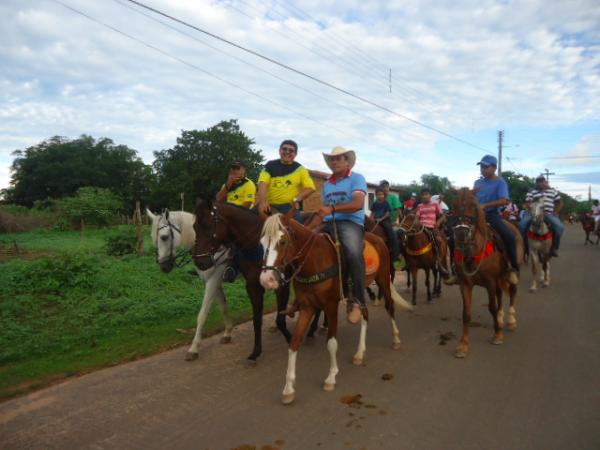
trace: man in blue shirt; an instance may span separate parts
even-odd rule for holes
[[[352,323],[358,323],[362,316],[361,309],[366,307],[364,296],[366,280],[363,252],[364,240],[364,201],[367,190],[367,184],[363,175],[351,171],[357,158],[355,152],[338,146],[329,153],[323,153],[325,161],[333,173],[323,186],[322,197],[324,205],[319,209],[318,214],[324,219],[325,225],[323,229],[333,235],[333,221],[335,220],[338,235],[346,261],[346,268],[353,285],[353,296],[356,303],[348,315],[348,321]]]
[[[375,190],[376,200],[372,203],[370,218],[378,222],[378,223],[384,230],[387,236],[392,260],[398,259],[399,251],[399,242],[393,227],[391,218],[392,216],[392,209],[385,192],[384,188],[380,187]]]
[[[495,174],[497,166],[497,160],[495,156],[491,155],[485,155],[479,163],[480,167],[481,177],[475,182],[474,189],[477,190],[476,196],[486,215],[486,220],[502,238],[508,255],[510,264],[509,273],[509,282],[514,285],[518,284],[518,274],[519,266],[517,261],[516,240],[514,233],[510,228],[503,220],[499,212],[499,208],[509,203],[509,193],[508,186],[505,180]]]

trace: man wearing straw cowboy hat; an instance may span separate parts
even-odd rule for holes
[[[325,161],[332,173],[323,186],[322,196],[324,205],[319,209],[318,213],[323,219],[325,223],[324,230],[337,237],[341,244],[346,261],[346,267],[353,284],[353,295],[355,303],[348,315],[348,322],[357,323],[361,318],[361,308],[366,308],[364,296],[366,280],[365,275],[365,265],[363,257],[364,225],[364,201],[367,190],[367,184],[364,176],[352,171],[356,160],[356,155],[354,151],[338,146],[332,149],[330,153],[323,153]]]

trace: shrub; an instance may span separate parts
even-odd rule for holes
[[[106,238],[106,250],[108,255],[115,256],[121,256],[127,254],[131,254],[136,252],[136,247],[137,239],[134,228],[126,228],[125,230],[121,230],[118,234]]]
[[[108,189],[97,188],[93,187],[83,187],[78,190],[75,196],[62,199],[56,201],[58,209],[63,213],[64,217],[76,224],[78,224],[82,221],[87,225],[107,226],[116,218],[119,211],[123,206],[122,201],[119,197]]]

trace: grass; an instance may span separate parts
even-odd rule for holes
[[[0,399],[5,399],[69,376],[141,357],[178,345],[190,342],[191,336],[176,330],[194,328],[204,289],[201,279],[188,273],[191,266],[165,274],[159,271],[152,254],[141,256],[110,257],[104,253],[104,239],[120,230],[86,230],[82,238],[79,232],[35,232],[5,235],[0,238],[0,245],[17,245],[28,252],[50,255],[27,261],[15,257],[3,263],[0,274]],[[238,323],[251,318],[251,307],[242,281],[224,285],[232,315]],[[214,334],[224,328],[218,308],[214,306],[205,326],[205,334]],[[267,295],[264,310],[274,309],[273,295]]]

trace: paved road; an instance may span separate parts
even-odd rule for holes
[[[391,351],[391,331],[381,308],[373,308],[365,368],[351,365],[359,328],[344,324],[340,332],[338,387],[331,394],[320,389],[329,367],[323,335],[303,346],[298,358],[297,402],[291,406],[280,405],[288,352],[279,334],[265,333],[264,355],[256,367],[246,367],[242,360],[251,347],[250,330],[246,324],[237,328],[232,345],[218,345],[218,338],[205,340],[199,361],[184,363],[185,348],[179,348],[150,358],[93,373],[0,405],[0,448],[11,449],[272,449],[600,449],[600,395],[599,306],[600,246],[584,247],[580,228],[569,227],[560,258],[553,263],[552,286],[533,295],[528,293],[529,270],[523,277],[518,298],[518,330],[507,334],[504,346],[490,346],[492,330],[483,290],[477,289],[473,320],[482,325],[472,329],[472,353],[465,361],[453,358],[456,338],[440,346],[440,334],[450,332],[459,335],[461,303],[457,287],[446,288],[442,298],[434,305],[425,305],[422,289],[416,312],[399,314],[399,323],[403,345],[401,351]],[[359,402],[343,403],[341,398],[361,394]],[[382,380],[382,374],[392,374],[392,380]]]

